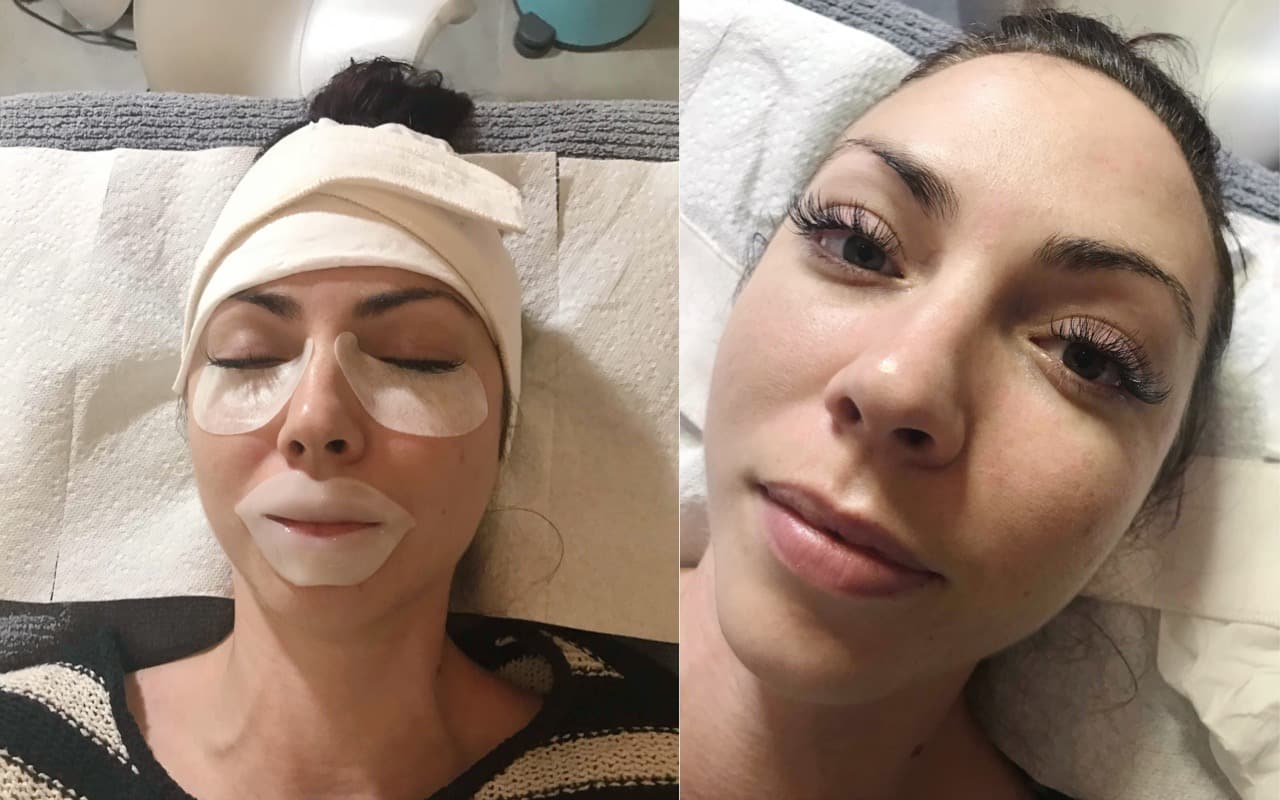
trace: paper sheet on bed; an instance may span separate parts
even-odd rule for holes
[[[991,698],[1003,684],[1022,693],[982,707],[999,746],[1044,781],[1077,796],[1140,800],[1147,798],[1231,798],[1233,788],[1250,800],[1280,796],[1280,652],[1274,643],[1280,632],[1280,466],[1264,461],[1280,454],[1280,225],[1234,214],[1250,264],[1248,281],[1239,285],[1235,332],[1224,364],[1220,404],[1189,478],[1182,523],[1152,548],[1108,563],[1069,613],[1049,622],[1045,635],[992,659],[991,684],[978,694]],[[681,485],[682,563],[696,563],[707,538],[700,436],[715,345],[756,233],[770,234],[783,209],[840,131],[903,77],[915,61],[883,40],[779,0],[745,4],[722,0],[704,0],[681,11]],[[1090,609],[1108,631],[1140,615],[1161,623],[1126,627],[1135,637],[1126,653],[1135,664],[1159,662],[1126,712],[1080,702],[1067,709],[1061,703],[1094,696],[1093,683],[1115,676],[1124,663],[1105,647],[1063,669],[1049,669],[1036,645],[1077,636],[1080,608]]]
[[[200,507],[170,385],[177,368],[183,300],[195,259],[224,201],[250,162],[252,150],[70,152],[47,149],[0,149],[0,270],[0,349],[6,365],[0,394],[0,539],[0,598],[31,601],[97,600],[190,594],[229,595],[229,568]],[[670,641],[676,638],[676,504],[670,493],[676,466],[667,426],[675,407],[675,164],[557,160],[553,153],[471,157],[522,188],[530,230],[508,240],[522,275],[526,299],[525,389],[516,441],[496,498],[490,515],[455,584],[454,608]]]

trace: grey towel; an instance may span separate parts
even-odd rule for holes
[[[27,93],[0,98],[0,146],[29,146],[76,150],[99,150],[119,148],[192,150],[229,146],[260,146],[280,127],[304,118],[306,101],[208,94],[104,92]],[[460,133],[459,149],[465,152],[555,152],[564,157],[673,161],[678,159],[678,113],[675,101],[625,100],[609,101],[477,102],[476,112]]]

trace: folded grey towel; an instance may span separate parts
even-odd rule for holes
[[[119,148],[190,150],[229,146],[260,146],[280,127],[305,117],[305,100],[205,94],[107,92],[26,93],[0,98],[0,146],[30,146],[77,150],[99,150]],[[611,101],[477,102],[475,114],[460,133],[459,149],[463,152],[555,152],[564,157],[673,161],[678,159],[678,110],[675,101],[621,100]]]

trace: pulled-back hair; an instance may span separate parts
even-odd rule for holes
[[[258,152],[257,157],[288,135],[310,123],[325,118],[344,124],[372,127],[388,123],[399,123],[413,130],[456,144],[454,140],[463,123],[473,111],[475,105],[468,95],[443,87],[443,74],[436,70],[420,70],[408,63],[383,57],[364,61],[351,61],[349,66],[332,77],[309,103],[306,118],[281,127]]]

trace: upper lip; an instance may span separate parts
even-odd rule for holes
[[[849,543],[874,552],[881,557],[909,569],[922,572],[933,572],[908,549],[897,541],[893,535],[880,525],[857,513],[841,510],[819,493],[796,486],[776,484],[761,484],[763,491],[773,501],[789,509],[811,525],[829,532]]]

